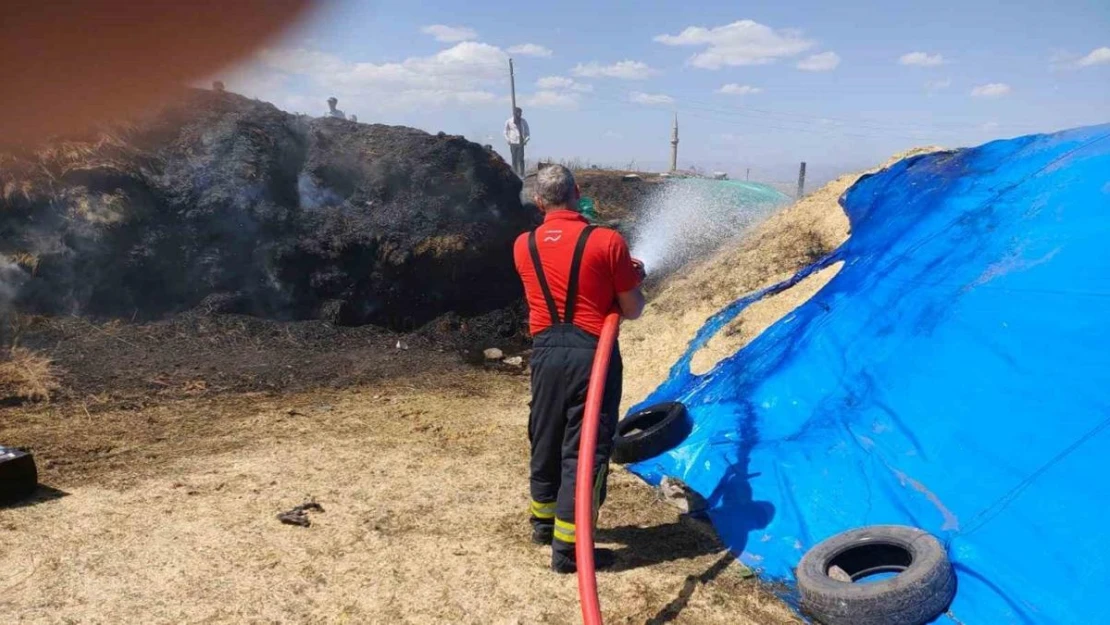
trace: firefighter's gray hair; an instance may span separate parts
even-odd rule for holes
[[[563,165],[551,165],[542,169],[537,173],[536,188],[535,194],[549,207],[561,206],[575,209],[575,207],[569,206],[572,201],[576,182],[572,172]]]

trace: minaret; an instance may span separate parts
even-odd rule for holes
[[[671,144],[672,147],[671,151],[670,172],[676,172],[677,168],[677,161],[679,138],[679,133],[677,111],[674,116]]]

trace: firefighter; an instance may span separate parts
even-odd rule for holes
[[[544,214],[544,222],[536,230],[519,236],[514,247],[514,261],[523,283],[530,314],[530,331],[534,339],[531,380],[532,398],[528,430],[531,447],[530,479],[532,538],[535,543],[552,545],[552,569],[559,573],[575,573],[575,548],[574,499],[579,440],[591,367],[605,316],[615,310],[625,319],[639,318],[645,305],[641,287],[645,275],[642,263],[631,258],[626,240],[614,230],[593,226],[576,210],[581,196],[572,173],[565,167],[553,164],[537,173],[534,202]],[[594,514],[605,499],[608,465],[616,430],[622,386],[622,363],[618,345],[614,345],[601,411],[595,461]],[[612,565],[614,559],[612,550],[596,549],[594,562],[599,569]]]

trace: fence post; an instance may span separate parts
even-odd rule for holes
[[[802,161],[800,167],[798,181],[797,194],[796,199],[800,200],[804,196],[804,192],[806,171],[806,162]]]

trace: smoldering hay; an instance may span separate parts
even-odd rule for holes
[[[278,318],[324,318],[341,323],[415,327],[443,313],[479,314],[509,305],[521,296],[508,249],[516,236],[536,222],[535,212],[519,202],[521,182],[497,154],[463,138],[411,129],[290,115],[267,103],[229,93],[189,90],[175,103],[140,120],[106,126],[88,136],[60,138],[36,149],[0,154],[0,255],[0,297],[22,310],[41,313],[153,318],[198,306]]]

